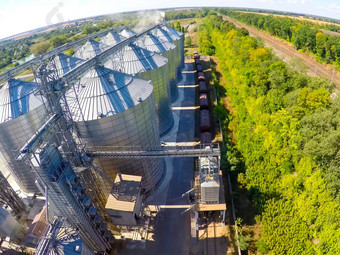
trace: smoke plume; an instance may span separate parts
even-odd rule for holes
[[[133,30],[138,33],[146,29],[147,28],[160,23],[164,21],[165,13],[166,12],[158,11],[142,11],[144,12],[139,12],[137,15],[138,22],[136,26],[135,26]]]

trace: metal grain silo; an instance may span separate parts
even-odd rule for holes
[[[108,34],[100,39],[100,42],[105,44],[109,46],[113,46],[122,41],[127,38],[115,32],[112,31],[108,32]]]
[[[177,36],[181,38],[181,63],[183,69],[184,67],[184,38],[185,40],[184,35],[182,32],[178,31],[174,28],[169,26],[163,26],[162,28],[167,31],[170,35]]]
[[[170,88],[169,83],[169,66],[168,61],[166,58],[148,50],[132,44],[129,45],[120,50],[109,60],[105,63],[105,66],[111,69],[138,76],[146,80],[151,80],[153,85],[153,92],[155,100],[157,116],[160,134],[163,135],[173,127],[173,118],[170,106],[171,104]]]
[[[4,84],[0,91],[0,149],[3,156],[9,166],[14,178],[20,187],[25,192],[39,192],[39,191],[35,184],[35,176],[31,171],[30,166],[15,160],[19,151],[46,120],[47,112],[42,97],[36,93],[38,84],[33,82],[29,82],[13,79],[11,79]]]
[[[80,58],[86,60],[92,58],[108,48],[109,48],[109,46],[105,44],[91,39],[78,49],[75,52],[74,57]]]
[[[178,80],[181,80],[182,78],[182,66],[181,62],[182,46],[181,38],[179,36],[172,34],[171,34],[166,30],[162,28],[158,28],[151,31],[151,32],[162,40],[167,41],[175,45],[177,50],[177,55],[176,53],[177,59],[176,57],[177,76]]]
[[[175,45],[152,34],[150,33],[138,39],[135,43],[137,45],[150,51],[158,53],[168,59],[169,67],[169,79],[171,96],[171,100],[172,102],[176,100],[178,96],[177,78],[176,63],[177,54],[177,50]]]
[[[137,34],[133,31],[128,29],[125,29],[123,30],[119,33],[120,35],[125,37],[126,38],[132,37],[133,36]]]
[[[58,75],[59,78],[71,70],[76,67],[83,62],[84,62],[84,60],[79,58],[70,56],[62,53],[59,53],[50,61],[47,68],[50,70],[55,71]]]
[[[156,119],[155,104],[153,94],[153,87],[147,81],[100,66],[94,69],[90,70],[80,81],[76,91],[70,90],[67,94],[69,107],[74,119],[79,136],[88,147],[97,146],[140,146],[146,148],[161,144]],[[157,185],[161,178],[164,172],[164,163],[162,159],[147,160],[139,159],[96,159],[95,164],[101,169],[114,181],[118,172],[143,176],[142,183],[144,188],[149,189]],[[111,192],[111,186],[106,188],[105,192]]]

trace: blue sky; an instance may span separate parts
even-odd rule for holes
[[[114,0],[52,0],[48,1],[44,0],[0,0],[0,38],[2,38],[15,34],[39,27],[45,26],[49,23],[55,23],[59,20],[69,20],[96,15],[144,9],[191,6],[213,6],[236,7],[246,7],[261,8],[304,13],[325,16],[340,19],[340,0],[245,0],[184,0],[124,0],[120,1]]]

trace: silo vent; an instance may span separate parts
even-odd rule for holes
[[[142,102],[143,101],[141,97],[138,97],[138,102]]]

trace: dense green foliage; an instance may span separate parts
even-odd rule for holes
[[[238,12],[225,9],[221,9],[220,12],[230,16],[246,24],[268,32],[272,35],[293,43],[296,49],[308,52],[316,56],[319,61],[328,63],[335,64],[340,71],[340,36],[333,36],[325,33],[320,30],[322,28],[327,28],[333,30],[337,29],[336,32],[340,32],[340,26],[323,26],[308,22],[286,17],[280,17],[269,15],[263,15],[259,14]]]
[[[332,88],[327,80],[308,76],[303,73],[298,73],[274,56],[269,49],[263,47],[243,30],[238,29],[218,16],[210,16],[205,19],[200,31],[200,36],[205,45],[201,45],[202,54],[208,47],[219,58],[220,68],[227,83],[225,89],[233,110],[222,118],[223,129],[231,132],[235,146],[228,144],[227,162],[221,162],[227,166],[232,175],[238,174],[238,180],[248,191],[259,212],[258,221],[262,226],[261,238],[257,246],[260,252],[274,254],[340,254],[340,110],[340,98],[331,99],[330,95]],[[222,117],[221,109],[214,111]]]
[[[193,18],[202,18],[206,16],[209,12],[209,9],[205,8],[204,8],[200,10],[190,11],[186,10],[176,11],[169,11],[165,12],[165,20],[175,20]]]

